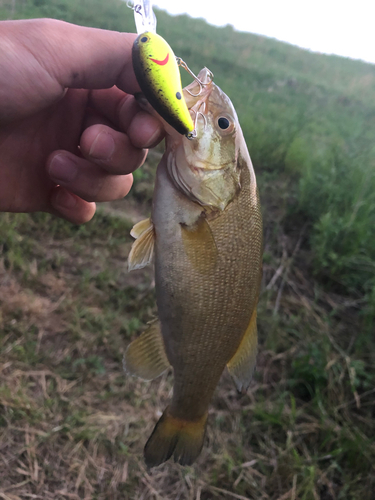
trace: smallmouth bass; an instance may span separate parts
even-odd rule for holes
[[[145,446],[144,454],[146,464],[151,467],[161,464],[172,456],[182,465],[192,464],[198,456],[203,446],[209,404],[223,371],[227,367],[239,391],[245,390],[249,385],[255,364],[257,348],[256,310],[262,273],[262,220],[255,174],[234,107],[228,97],[211,81],[209,72],[205,67],[197,77],[204,84],[200,89],[196,81],[184,89],[184,96],[196,123],[196,139],[190,140],[167,127],[166,150],[157,170],[151,218],[136,224],[130,233],[136,238],[129,256],[129,269],[141,268],[150,262],[155,253],[155,280],[158,316],[140,337],[131,343],[125,354],[125,368],[129,373],[151,381],[172,365],[174,376],[173,396],[171,403],[164,412]]]

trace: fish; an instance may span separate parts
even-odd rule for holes
[[[143,94],[158,114],[181,134],[187,134],[192,132],[194,128],[193,122],[185,101],[182,89],[181,78],[178,64],[176,58],[172,49],[166,41],[159,35],[149,31],[140,34],[134,42],[132,52],[132,58],[134,71]]]
[[[129,270],[145,267],[155,257],[155,282],[158,317],[149,323],[145,331],[129,345],[124,357],[125,370],[130,374],[150,381],[173,367],[173,395],[170,403],[157,423],[144,448],[145,463],[149,467],[158,466],[172,457],[180,465],[191,465],[198,457],[203,447],[210,403],[223,371],[227,368],[239,392],[245,391],[249,386],[255,366],[257,351],[257,305],[261,283],[263,238],[261,209],[255,174],[235,109],[229,98],[211,79],[209,70],[205,67],[198,75],[199,87],[195,81],[183,90],[190,111],[195,120],[196,138],[190,140],[167,126],[166,149],[157,170],[151,217],[136,224],[131,231],[134,240],[128,259]]]

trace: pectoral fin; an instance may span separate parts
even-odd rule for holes
[[[128,257],[128,269],[129,271],[142,268],[151,262],[153,256],[155,235],[153,223],[150,218],[148,218],[137,223],[132,229],[130,234],[136,239],[133,244]]]
[[[130,233],[132,237],[136,239],[140,237],[143,233],[153,226],[153,224],[150,218],[149,218],[142,220],[135,224],[131,230]]]
[[[218,251],[215,240],[208,222],[205,217],[201,217],[193,226],[189,226],[181,224],[181,231],[184,248],[193,268],[197,270],[202,274],[208,274],[216,267],[218,259]]]
[[[237,351],[227,365],[228,370],[234,381],[238,391],[242,392],[248,388],[252,377],[256,362],[257,348],[257,327],[256,320],[257,314],[255,308],[251,318],[251,319],[240,345]]]
[[[155,320],[149,324],[149,327],[135,340],[129,346],[124,357],[124,367],[125,371],[132,375],[136,376],[145,380],[152,380],[162,374],[170,365],[166,355],[159,321]]]

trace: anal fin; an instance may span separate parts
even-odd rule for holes
[[[153,320],[149,325],[147,329],[135,340],[130,344],[124,356],[124,368],[127,373],[141,378],[145,380],[152,380],[162,374],[170,365],[165,352],[164,343],[161,332],[159,320]]]
[[[130,234],[136,239],[133,243],[131,250],[128,257],[128,269],[129,271],[143,268],[151,262],[154,251],[155,233],[153,224],[150,218],[148,218],[137,223],[132,229]]]
[[[239,347],[234,355],[227,365],[228,370],[234,381],[238,391],[242,392],[248,388],[255,368],[257,352],[257,322],[256,324],[257,314],[255,307],[250,320],[250,321]]]

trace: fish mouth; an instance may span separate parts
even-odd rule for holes
[[[195,80],[190,84],[186,87],[183,90],[184,97],[189,111],[193,112],[192,118],[194,119],[194,114],[198,112],[198,111],[202,112],[201,107],[203,108],[203,103],[205,103],[211,93],[214,86],[211,71],[204,67],[197,76],[197,80]]]
[[[154,59],[150,57],[150,60],[157,64],[161,66],[163,66],[167,64],[169,60],[169,51],[166,56],[163,60]]]

